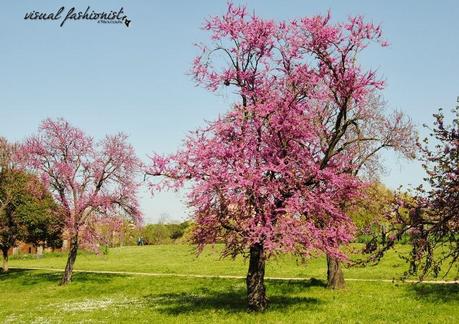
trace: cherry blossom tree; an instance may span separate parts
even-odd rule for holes
[[[127,136],[121,133],[113,136],[107,136],[101,141],[97,143],[79,129],[74,127],[62,119],[55,120],[47,119],[40,125],[38,134],[27,139],[21,148],[18,157],[22,164],[40,177],[53,194],[60,206],[66,222],[66,231],[70,238],[70,248],[67,263],[61,284],[66,284],[70,282],[75,261],[80,244],[96,244],[97,235],[95,229],[100,220],[125,216],[141,222],[141,216],[136,195],[139,184],[135,178],[141,164],[132,147],[127,141]]]
[[[388,45],[381,37],[380,27],[364,21],[363,17],[353,17],[342,23],[332,23],[330,15],[309,17],[288,21],[276,22],[248,14],[246,8],[229,4],[226,14],[206,20],[204,29],[210,32],[212,41],[210,45],[199,44],[201,53],[194,61],[192,72],[197,83],[212,91],[232,90],[238,98],[231,110],[190,135],[181,150],[170,156],[153,155],[147,173],[155,177],[151,182],[152,189],[177,188],[189,183],[190,187],[188,199],[195,219],[194,241],[201,247],[222,240],[225,244],[224,255],[234,256],[241,254],[249,256],[247,280],[248,306],[250,310],[263,311],[267,305],[264,281],[265,262],[271,256],[281,252],[293,252],[305,257],[319,250],[338,260],[345,257],[338,248],[353,238],[354,226],[341,204],[359,196],[362,183],[352,172],[358,165],[362,142],[370,142],[373,129],[363,130],[373,120],[376,126],[381,114],[369,106],[370,95],[383,88],[383,82],[377,79],[374,71],[364,69],[358,64],[357,55],[372,42]],[[396,123],[405,123],[401,117],[383,119],[386,124],[377,126],[385,129]]]

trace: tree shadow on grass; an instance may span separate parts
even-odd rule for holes
[[[314,287],[320,287],[324,288],[327,286],[326,281],[314,278],[310,278],[312,279],[302,281],[294,280],[289,281],[283,280],[266,280],[269,282],[270,288],[282,294],[289,294],[303,292],[307,289]]]
[[[116,278],[122,278],[131,277],[128,275],[121,274],[117,274],[109,273],[111,274],[99,273],[77,272],[75,272],[72,277],[72,281],[76,282],[85,283],[106,284],[110,283],[112,281]],[[60,276],[62,275],[61,273]]]
[[[32,285],[45,282],[58,282],[60,277],[61,277],[61,273],[57,272],[43,272],[34,270],[22,269],[11,269],[6,273],[0,273],[0,282],[5,281],[14,281],[23,285]]]
[[[39,270],[19,269],[11,269],[6,273],[0,272],[0,282],[11,280],[20,283],[21,285],[30,286],[45,283],[45,282],[59,284],[63,274],[61,271],[51,272],[47,272]],[[111,282],[116,277],[122,277],[126,275],[114,274],[86,273],[79,272],[75,272],[72,277],[73,282],[104,284]]]
[[[199,288],[189,293],[182,292],[178,293],[154,294],[144,296],[144,300],[147,305],[155,308],[160,312],[170,315],[177,315],[189,313],[212,311],[218,310],[229,313],[247,313],[247,308],[246,289],[242,288],[229,287],[228,291],[219,291],[206,288]],[[323,285],[315,280],[311,281],[299,282],[292,282],[270,281],[267,288],[269,303],[268,311],[280,311],[284,312],[291,308],[298,310],[306,309],[319,306],[324,302],[321,299],[298,296],[292,296],[293,292],[302,291],[312,286]]]
[[[416,298],[424,300],[435,303],[442,302],[447,303],[445,302],[455,301],[459,300],[459,284],[429,284],[420,283],[411,285],[408,289],[410,293],[415,295]]]

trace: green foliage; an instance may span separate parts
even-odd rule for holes
[[[140,238],[144,245],[152,245],[176,243],[187,243],[190,236],[190,231],[192,227],[190,221],[174,224],[167,224],[163,223],[157,224],[148,224],[145,226],[137,226],[128,221],[124,221],[119,227],[113,228],[108,224],[99,226],[97,229],[98,233],[103,239],[105,243],[108,247],[127,246],[131,246],[138,245]]]
[[[138,232],[138,236],[144,239],[144,244],[148,245],[167,244],[180,240],[183,236],[187,230],[191,223],[188,221],[177,224],[149,224],[142,228]]]
[[[101,253],[104,255],[108,255],[109,251],[109,249],[108,245],[103,245],[101,249]]]
[[[379,182],[375,182],[367,187],[364,194],[362,197],[354,206],[350,207],[350,215],[359,232],[363,233],[367,232],[371,233],[375,229],[374,225],[380,225],[384,220],[384,214],[389,206],[393,198],[393,194],[389,189]]]
[[[162,244],[160,243],[166,244],[171,242],[170,236],[171,232],[169,228],[166,225],[162,224],[150,224],[145,227],[145,228],[143,232],[144,234],[145,244],[149,245]]]
[[[0,247],[7,249],[15,245],[18,240],[19,240],[37,245],[42,244],[51,247],[59,247],[62,242],[61,237],[64,224],[53,198],[36,177],[22,171],[8,168],[3,168],[0,174],[0,199],[1,203],[0,214]]]
[[[62,246],[62,233],[64,226],[64,220],[58,211],[58,207],[50,194],[43,187],[43,196],[39,197],[31,196],[20,205],[17,210],[18,217],[24,222],[26,229],[22,238],[23,241],[37,245],[40,244],[44,244],[48,247],[58,248]],[[39,185],[37,182],[35,185]]]

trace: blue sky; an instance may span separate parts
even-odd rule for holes
[[[206,33],[200,30],[203,19],[207,16],[224,13],[226,1],[148,1],[134,0],[128,1],[8,0],[2,2],[0,22],[0,135],[12,141],[21,140],[35,131],[40,121],[48,117],[63,117],[96,138],[119,131],[127,133],[140,156],[144,159],[151,152],[169,153],[177,149],[186,133],[218,115],[229,107],[231,100],[227,93],[212,94],[195,86],[187,72],[197,51],[192,44],[208,39]],[[418,126],[432,122],[431,114],[440,107],[447,109],[454,107],[459,91],[459,1],[261,1],[242,1],[259,15],[267,18],[282,19],[325,13],[331,8],[334,19],[341,20],[350,15],[362,14],[370,20],[382,24],[385,36],[392,45],[387,49],[372,47],[361,57],[364,65],[378,70],[381,77],[388,82],[383,94],[389,106],[407,112]],[[132,22],[129,28],[119,25],[98,24],[93,22],[69,22],[61,29],[58,22],[28,21],[22,19],[27,11],[38,10],[52,12],[63,6],[84,10],[88,4],[95,10],[117,10],[122,6]],[[179,193],[160,193],[153,198],[143,191],[141,203],[147,222],[153,222],[165,216],[177,220],[183,219],[188,215]],[[418,163],[401,161],[391,154],[384,154],[387,173],[382,179],[390,187],[418,183],[423,175]]]

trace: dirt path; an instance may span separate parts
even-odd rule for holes
[[[245,276],[225,275],[212,275],[190,274],[164,273],[133,272],[119,271],[91,270],[74,270],[75,273],[88,273],[111,274],[143,276],[168,277],[202,278],[232,279],[245,279]],[[351,278],[345,278],[346,281],[371,282],[382,282],[393,283],[397,282],[400,283],[403,281],[386,279],[373,279]],[[269,277],[269,276],[264,278],[267,280],[296,281],[307,281],[313,278],[277,277]],[[10,269],[39,270],[62,272],[62,269],[35,267],[10,267]],[[426,280],[421,283],[430,284],[459,284],[459,281],[431,280]],[[416,280],[405,280],[406,283],[420,283]]]

